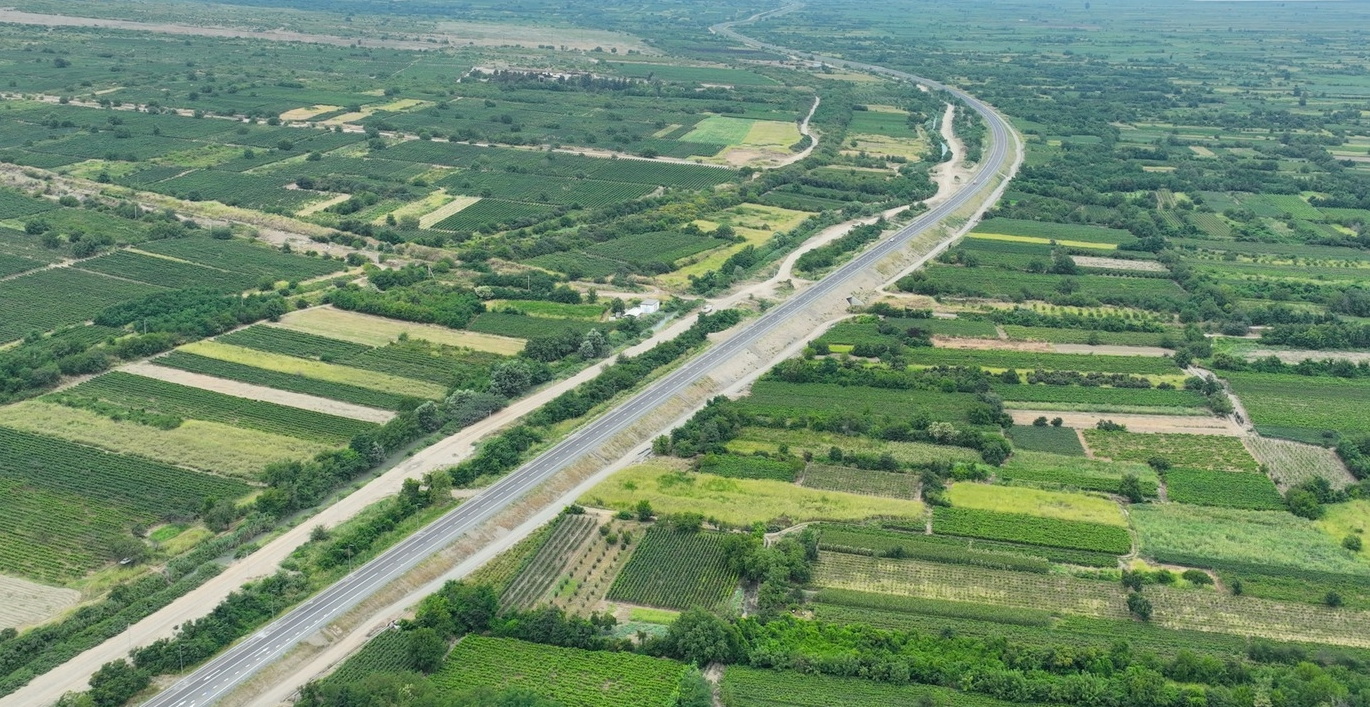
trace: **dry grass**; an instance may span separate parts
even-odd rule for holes
[[[70,589],[51,587],[12,577],[0,575],[0,629],[21,627],[39,623],[55,616],[76,603],[80,598],[80,593]]]
[[[462,347],[506,355],[513,355],[521,351],[526,341],[520,339],[446,328],[436,325],[407,322],[326,307],[315,307],[286,314],[276,326],[371,346],[383,346],[398,339],[401,334],[407,334],[410,338],[427,340],[431,343]]]
[[[254,478],[270,463],[283,460],[303,460],[330,449],[329,445],[211,422],[188,420],[173,430],[164,430],[132,422],[119,422],[86,410],[31,400],[0,408],[0,425],[30,432],[49,435],[118,452],[130,453],[167,463],[225,475]]]
[[[1117,504],[1105,498],[1078,493],[1050,491],[1024,487],[1012,487],[973,483],[956,483],[948,489],[947,496],[954,507],[966,508],[1095,523],[1126,527],[1126,520]]]

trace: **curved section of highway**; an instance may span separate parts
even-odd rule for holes
[[[994,186],[992,176],[1008,163],[1018,144],[1007,123],[993,109],[960,90],[902,72],[825,57],[813,57],[827,63],[917,82],[955,95],[985,118],[992,142],[972,180],[951,197],[819,281],[750,322],[729,339],[691,359],[606,414],[590,422],[547,451],[506,476],[477,495],[224,652],[145,703],[153,707],[200,707],[211,704],[248,678],[400,576],[501,511],[529,491],[627,429],[658,406],[709,375],[717,367],[736,356],[819,299],[842,291],[858,273],[868,269]],[[790,54],[791,50],[754,41],[731,28],[794,8],[790,7],[715,27],[711,30],[750,45]],[[950,245],[950,238],[922,258],[923,263]]]

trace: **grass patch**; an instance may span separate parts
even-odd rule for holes
[[[1095,496],[1018,487],[1010,487],[973,483],[956,483],[947,490],[947,498],[956,509],[973,509],[1006,514],[1017,514],[1064,520],[1126,527],[1126,521],[1119,507],[1113,501]]]
[[[317,307],[288,313],[275,326],[375,347],[385,346],[404,335],[438,344],[467,348],[505,355],[516,355],[525,345],[524,340],[460,330],[455,330],[437,325],[407,322],[327,307]]]
[[[809,520],[852,520],[873,517],[919,517],[925,510],[920,502],[810,489],[772,480],[736,479],[679,471],[666,464],[654,462],[631,467],[614,475],[582,496],[579,501],[583,505],[630,510],[641,500],[647,500],[658,514],[693,512],[737,526],[782,519],[794,522]]]
[[[1243,445],[1239,438],[1226,436],[1179,434],[1138,434],[1087,429],[1083,431],[1086,442],[1096,455],[1120,461],[1146,462],[1157,457],[1165,459],[1174,467],[1242,472],[1259,472],[1259,465]]]

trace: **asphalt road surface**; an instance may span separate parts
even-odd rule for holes
[[[936,225],[991,186],[989,177],[1007,163],[1013,138],[1003,118],[971,95],[940,83],[882,67],[800,53],[830,65],[867,71],[919,83],[954,94],[985,118],[992,143],[973,180],[946,201],[924,213],[907,226],[841,266],[819,282],[749,322],[732,338],[703,352],[496,483],[216,657],[145,703],[151,707],[200,707],[213,703],[251,676],[397,578],[518,500],[522,495],[634,424],[657,406],[688,388],[777,328],[818,299],[843,290],[853,277],[906,245],[919,234]],[[754,41],[735,32],[732,27],[792,9],[786,8],[738,22],[714,26],[713,31],[741,42],[789,54],[794,51]],[[924,262],[951,244],[949,240],[924,257]]]

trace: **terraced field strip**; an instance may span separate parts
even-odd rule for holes
[[[389,393],[434,399],[443,397],[446,391],[443,386],[421,381],[372,371],[260,351],[213,341],[199,341],[180,347],[181,351],[204,357],[307,378],[382,391]]]
[[[146,377],[247,399],[256,400],[362,421],[382,424],[394,417],[395,412],[261,386],[160,366],[147,362],[137,362],[121,367],[121,371]]]
[[[1151,415],[1057,411],[1046,409],[1008,409],[1016,425],[1030,425],[1037,417],[1062,418],[1064,426],[1079,429],[1094,429],[1101,420],[1109,420],[1125,425],[1129,432],[1157,434],[1177,433],[1181,434],[1241,437],[1246,432],[1229,419],[1194,415]]]
[[[814,583],[818,586],[952,601],[973,602],[1032,610],[1044,610],[1098,617],[1124,619],[1128,617],[1123,591],[1117,583],[1080,579],[1071,577],[999,570],[961,565],[948,565],[912,560],[902,560],[822,551],[814,572]]]
[[[377,347],[384,346],[396,340],[403,334],[437,344],[462,347],[504,355],[513,355],[521,351],[526,342],[517,338],[452,329],[436,325],[407,322],[343,310],[326,306],[294,311],[283,316],[280,321],[271,325],[331,338]]]
[[[456,196],[453,200],[424,215],[419,217],[419,228],[430,228],[447,218],[480,201],[480,197],[468,196]]]

